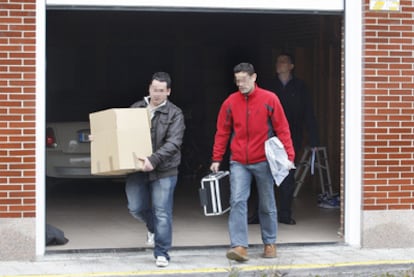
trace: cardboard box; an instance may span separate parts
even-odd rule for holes
[[[206,216],[212,216],[221,215],[225,213],[230,210],[230,192],[229,171],[218,171],[220,172],[210,174],[202,178],[201,183],[201,187],[199,190],[200,202]]]
[[[149,111],[145,108],[115,108],[89,114],[91,134],[93,138],[91,142],[91,173],[95,175],[123,175],[132,172],[142,170],[143,162],[137,158],[142,157],[146,157],[152,155],[152,145],[151,140]]]

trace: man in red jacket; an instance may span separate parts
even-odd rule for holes
[[[228,259],[239,261],[247,261],[248,236],[247,203],[250,193],[252,177],[256,179],[258,185],[259,209],[259,217],[262,240],[264,244],[264,258],[276,258],[277,213],[274,192],[274,181],[266,158],[264,144],[267,139],[276,135],[283,144],[293,167],[294,153],[289,127],[284,111],[277,96],[272,92],[262,89],[256,85],[256,75],[253,65],[248,63],[240,63],[234,67],[234,76],[236,85],[239,90],[231,94],[223,103],[220,109],[217,120],[217,129],[213,149],[212,163],[210,169],[214,172],[218,171],[227,147],[230,138],[231,138],[230,147],[230,173],[231,195],[230,203],[231,207],[229,219],[229,231],[231,243],[231,248],[226,255]]]

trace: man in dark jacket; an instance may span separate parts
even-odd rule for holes
[[[231,154],[230,167],[230,184],[231,194],[230,203],[231,207],[229,219],[229,228],[231,247],[225,256],[229,259],[242,262],[248,260],[247,250],[248,246],[247,203],[250,194],[251,182],[253,176],[260,185],[258,186],[259,214],[262,240],[264,244],[263,258],[276,258],[276,247],[277,223],[276,218],[277,214],[274,193],[273,179],[265,152],[265,141],[276,134],[284,146],[292,167],[295,155],[288,124],[285,114],[279,100],[275,94],[256,86],[256,75],[253,65],[245,62],[234,66],[234,78],[238,90],[230,95],[223,103],[220,109],[217,120],[217,129],[214,142],[211,169],[214,173],[218,171],[229,142]]]
[[[264,87],[276,93],[279,98],[285,112],[289,125],[295,151],[298,155],[302,148],[304,131],[306,130],[309,138],[309,145],[312,147],[317,147],[319,143],[318,132],[316,121],[313,110],[312,101],[304,82],[293,75],[294,63],[294,57],[288,53],[282,53],[278,55],[276,62],[276,70],[277,76],[264,85]],[[292,217],[292,203],[295,186],[294,173],[292,169],[289,174],[279,187],[278,192],[279,207],[278,208],[278,221],[286,224],[293,225],[297,223]]]
[[[162,72],[157,72],[152,77],[151,83],[149,87],[149,95],[142,100],[135,103],[131,106],[132,108],[147,107],[151,116],[151,135],[153,151],[152,155],[148,157],[139,157],[143,162],[143,171],[131,174],[127,177],[126,186],[126,193],[128,200],[128,208],[133,217],[144,222],[148,230],[147,244],[154,245],[154,256],[156,260],[156,265],[160,267],[168,266],[170,258],[168,252],[172,244],[172,221],[173,199],[174,192],[177,181],[178,169],[181,159],[181,148],[185,127],[183,114],[180,108],[167,100],[171,92],[171,79],[168,73]]]

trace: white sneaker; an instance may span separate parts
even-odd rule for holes
[[[153,246],[154,246],[154,233],[152,233],[148,231],[147,234],[147,238],[146,245]]]
[[[162,256],[157,256],[156,261],[156,266],[161,267],[167,267],[169,263],[169,262],[166,257]]]

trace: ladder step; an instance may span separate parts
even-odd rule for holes
[[[318,171],[322,193],[325,193],[327,187],[329,195],[333,195],[330,173],[328,162],[326,147],[317,147],[314,154],[311,147],[306,147],[304,152],[299,163],[295,172],[295,181],[296,187],[294,193],[294,197],[296,197],[302,185],[311,165],[312,155],[314,155],[314,161],[313,168],[318,170]]]

